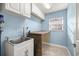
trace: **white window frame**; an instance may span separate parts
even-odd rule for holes
[[[63,31],[63,27],[64,23],[63,17],[52,17],[54,18],[50,18],[49,21],[49,31]],[[60,27],[59,28],[59,26],[60,26]]]

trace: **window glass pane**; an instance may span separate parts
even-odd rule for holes
[[[51,18],[49,21],[49,30],[54,31],[62,31],[63,29],[63,17],[60,17],[56,18]]]

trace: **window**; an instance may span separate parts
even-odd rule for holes
[[[63,29],[63,17],[55,17],[50,19],[49,20],[49,30],[52,31],[62,31]]]

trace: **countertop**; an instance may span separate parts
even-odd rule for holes
[[[46,34],[50,32],[48,32],[31,32],[31,34]]]

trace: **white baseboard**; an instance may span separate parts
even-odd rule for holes
[[[68,52],[69,56],[71,56],[71,55],[67,47],[55,44],[43,42],[43,44],[51,45],[52,46],[56,46],[61,48],[65,48]]]

